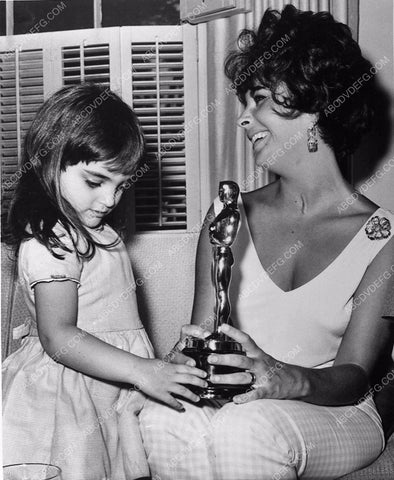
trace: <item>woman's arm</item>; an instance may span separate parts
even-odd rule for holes
[[[172,397],[172,393],[179,395],[197,402],[199,398],[181,384],[190,384],[202,386],[206,384],[202,377],[206,376],[204,371],[185,365],[164,364],[156,359],[149,359],[140,357],[115,347],[78,328],[76,324],[78,313],[78,296],[76,283],[72,281],[39,283],[34,287],[38,332],[41,343],[47,354],[57,361],[79,372],[105,380],[137,385],[146,393],[167,403],[175,408],[179,408],[183,406]]]
[[[257,378],[256,384],[258,388],[234,398],[235,402],[242,403],[259,398],[297,399],[320,405],[343,405],[356,403],[368,390],[373,370],[382,351],[386,348],[390,338],[390,321],[381,318],[385,298],[390,292],[389,274],[393,275],[392,266],[394,262],[394,243],[392,239],[375,258],[367,270],[355,293],[354,298],[367,298],[353,309],[350,321],[343,338],[333,367],[318,369],[306,368],[279,362],[261,350],[247,334],[226,326],[222,330],[236,340],[241,342],[247,352],[247,357],[227,356],[216,356],[216,364],[234,365],[253,371]],[[216,383],[250,383],[250,374],[246,372],[209,379]],[[371,292],[371,285],[375,285],[376,289],[373,293],[359,297],[362,292]]]

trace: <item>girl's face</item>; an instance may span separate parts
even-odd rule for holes
[[[125,185],[129,177],[122,174],[111,172],[107,169],[104,162],[91,162],[87,164],[83,162],[79,162],[78,164],[66,167],[65,171],[61,172],[60,177],[60,188],[62,197],[69,202],[77,213],[83,225],[90,228],[98,227],[101,223],[104,217],[110,213],[120,201]]]
[[[285,107],[280,106],[273,101],[271,91],[258,84],[245,94],[246,106],[238,121],[238,125],[244,128],[249,139],[252,143],[256,165],[268,168],[273,172],[279,174],[297,165],[299,160],[308,155],[306,136],[307,129],[313,122],[314,116],[303,113],[295,118],[286,118],[279,115],[276,111],[285,111]],[[281,92],[277,92],[279,99]]]

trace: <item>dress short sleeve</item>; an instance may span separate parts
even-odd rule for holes
[[[32,289],[37,283],[44,282],[61,281],[72,280],[80,286],[80,281],[82,269],[82,263],[75,252],[76,251],[68,252],[62,249],[55,249],[55,252],[62,255],[65,259],[58,259],[43,245],[34,238],[22,242],[20,253],[20,262],[21,274]],[[61,238],[62,242],[66,245],[71,248],[72,242],[68,242]]]

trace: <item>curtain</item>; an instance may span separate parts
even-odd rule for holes
[[[253,10],[249,13],[236,15],[211,21],[206,24],[206,53],[207,99],[208,105],[216,103],[217,107],[208,116],[208,157],[202,167],[208,169],[204,176],[209,185],[204,185],[205,195],[211,197],[204,199],[202,204],[205,208],[217,194],[219,180],[234,180],[240,185],[241,191],[250,191],[265,185],[273,180],[268,172],[256,171],[250,144],[241,128],[237,127],[236,121],[242,110],[241,106],[234,94],[229,93],[231,83],[224,74],[224,61],[228,52],[236,48],[236,42],[238,34],[243,28],[256,29],[260,22],[264,11],[268,8],[282,10],[285,5],[289,3],[302,10],[323,11],[330,11],[338,21],[349,24],[354,36],[357,40],[358,12],[358,0],[257,0],[250,2]]]

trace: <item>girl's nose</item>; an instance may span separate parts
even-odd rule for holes
[[[110,209],[114,207],[116,204],[116,192],[115,192],[111,190],[111,191],[106,192],[101,201],[102,201],[102,204],[107,208],[105,209]]]

